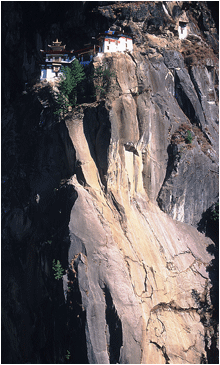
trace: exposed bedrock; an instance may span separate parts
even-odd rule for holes
[[[158,56],[156,60],[150,60],[137,51],[132,58],[128,55],[120,56],[107,56],[103,60],[96,59],[94,64],[106,63],[116,75],[111,86],[113,91],[109,93],[109,98],[107,105],[109,112],[108,119],[111,125],[111,142],[109,148],[109,152],[119,151],[119,155],[123,165],[127,168],[130,191],[138,191],[144,189],[150,200],[159,202],[160,207],[175,219],[195,225],[199,222],[202,214],[218,199],[218,125],[217,98],[214,85],[215,81],[212,77],[207,68],[193,66],[189,74],[185,68],[183,59],[180,53],[176,51],[165,51],[164,57]],[[112,184],[113,176],[109,176],[108,187]],[[208,90],[212,90],[213,101],[208,94]],[[111,162],[111,158],[109,163],[109,175]],[[114,175],[118,168],[114,168]]]
[[[175,72],[170,72],[161,58],[156,63],[152,63],[137,51],[132,58],[128,55],[108,55],[101,58],[101,63],[109,65],[116,76],[112,81],[107,100],[82,108],[80,118],[77,112],[65,120],[82,172],[68,181],[76,189],[78,197],[72,209],[69,226],[71,245],[69,262],[81,254],[81,260],[76,264],[80,291],[82,295],[82,302],[87,318],[86,333],[89,361],[107,363],[111,361],[126,363],[162,363],[201,362],[207,357],[206,339],[210,330],[204,324],[205,306],[211,306],[210,283],[207,270],[211,257],[206,248],[212,243],[194,228],[179,221],[196,225],[201,218],[201,214],[217,199],[218,188],[217,173],[217,154],[206,134],[210,125],[217,122],[209,119],[204,134],[201,126],[189,120],[175,97]],[[111,346],[112,337],[107,318],[106,300],[110,301],[120,341],[117,349]],[[191,88],[200,112],[202,108],[188,73],[185,82]],[[192,143],[186,143],[188,129],[192,134]],[[157,199],[161,208],[176,220],[171,219],[156,206]],[[101,179],[98,172],[105,171],[105,180]],[[100,66],[98,57],[95,61],[95,67]],[[106,143],[100,148],[102,137]],[[166,76],[171,78],[168,85]]]
[[[26,6],[20,2],[5,2],[3,15],[4,25],[3,43],[4,49],[3,97],[5,101],[2,116],[2,280],[2,363],[85,363],[178,364],[218,363],[218,204],[218,92],[217,33],[210,13],[205,2],[151,2],[57,2],[51,7],[50,2],[36,2]],[[61,117],[55,116],[56,104],[50,84],[36,83],[37,65],[39,49],[57,37],[71,48],[78,49],[93,36],[111,26],[133,35],[134,53],[98,54],[90,67],[108,69],[108,81],[94,79],[94,91],[98,81],[97,94]],[[188,17],[189,37],[181,41],[178,35],[178,18],[184,14]],[[24,91],[24,82],[29,83]]]

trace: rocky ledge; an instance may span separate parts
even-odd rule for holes
[[[218,88],[217,33],[209,10],[204,2],[105,2],[96,4],[92,9],[78,4],[75,9],[82,23],[90,13],[96,30],[107,24],[131,32],[134,40],[134,51],[130,53],[98,54],[93,61],[93,69],[103,68],[108,70],[108,80],[95,80],[96,97],[86,103],[79,105],[62,119],[54,115],[56,102],[50,85],[35,84],[3,107],[3,259],[2,263],[3,281],[2,295],[3,355],[5,363],[147,363],[151,364],[218,363],[217,329],[218,325],[218,269],[217,226],[216,222],[218,194]],[[190,33],[186,39],[179,40],[177,22],[183,14],[188,17]],[[16,19],[17,25],[25,14],[21,8]],[[64,30],[74,26],[69,19]],[[41,6],[41,14],[48,8],[46,4]],[[3,95],[13,95],[6,88]]]

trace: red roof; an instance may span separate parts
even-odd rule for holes
[[[108,37],[115,38],[119,38],[123,37],[132,39],[132,35],[130,34],[123,33],[118,31],[113,32],[115,33],[98,33],[100,34],[96,37],[97,39],[101,37]]]

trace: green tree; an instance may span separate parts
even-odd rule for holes
[[[65,116],[64,115],[67,111],[70,104],[66,96],[59,90],[58,92],[55,92],[55,96],[57,104],[56,110],[54,114],[59,115]]]
[[[96,91],[96,95],[100,97],[105,97],[106,94],[109,89],[111,84],[111,80],[116,77],[115,73],[111,71],[107,68],[103,66],[98,66],[100,67],[95,68],[93,77]]]
[[[59,114],[62,112],[65,113],[69,106],[75,107],[77,103],[77,96],[79,92],[82,83],[86,76],[83,67],[76,58],[70,66],[62,67],[61,70],[63,74],[60,81],[58,88],[59,92],[55,94],[58,105],[58,109],[56,113]]]
[[[213,211],[212,210],[211,218],[212,220],[217,221],[219,220],[219,203],[218,201],[215,205],[215,207]]]
[[[67,350],[67,354],[65,356],[67,360],[69,360],[71,356],[70,352],[71,351]]]
[[[191,144],[193,139],[193,138],[192,134],[190,130],[187,130],[187,136],[185,137],[185,141],[187,144]]]
[[[61,264],[59,260],[57,260],[57,263],[55,260],[54,258],[52,268],[55,272],[54,275],[56,280],[58,280],[62,278],[64,274],[64,269],[63,269]]]

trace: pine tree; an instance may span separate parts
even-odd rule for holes
[[[62,109],[64,113],[65,112],[69,106],[75,107],[77,103],[77,97],[81,83],[86,78],[85,73],[83,67],[76,58],[72,63],[70,67],[68,66],[62,68],[61,71],[62,69],[63,76],[61,76],[61,80],[59,86],[58,85],[59,93],[61,95],[57,95],[57,101],[59,105],[60,109]]]

